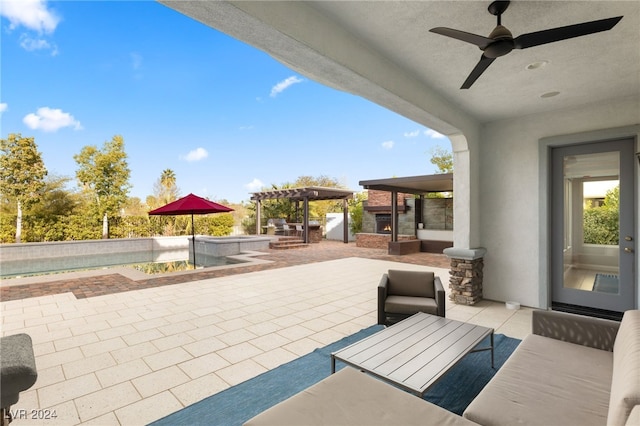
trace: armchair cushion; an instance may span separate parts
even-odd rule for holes
[[[422,312],[434,315],[438,315],[438,306],[435,299],[420,297],[401,296],[391,295],[387,297],[385,304],[385,311],[397,314],[411,315]]]
[[[418,297],[435,298],[435,291],[433,283],[434,279],[434,273],[425,271],[388,270],[388,284],[387,295]]]

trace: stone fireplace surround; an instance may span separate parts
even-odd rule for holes
[[[397,200],[398,222],[398,240],[422,239],[422,251],[442,253],[443,249],[452,245],[453,203],[451,199],[425,199],[422,210],[424,217],[419,217],[419,205],[414,195],[407,193],[398,193]],[[392,196],[391,192],[371,189],[368,192],[368,199],[365,203],[364,210],[362,232],[356,235],[356,243],[357,247],[387,249],[391,240],[390,230],[385,230],[383,224],[385,217],[390,225]],[[430,233],[438,234],[438,238],[421,238],[421,234],[425,235]],[[424,230],[419,230],[417,224],[424,223]]]

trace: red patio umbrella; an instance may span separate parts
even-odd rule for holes
[[[233,211],[233,209],[195,195],[191,193],[190,194],[166,205],[148,212],[149,215],[182,215],[191,214],[193,250],[194,256],[194,268],[196,265],[195,233],[194,222],[194,214],[205,214],[227,212]]]

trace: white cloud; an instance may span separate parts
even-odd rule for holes
[[[6,103],[0,103],[0,113],[2,113],[8,110],[8,104]]]
[[[405,132],[404,135],[405,137],[410,138],[417,137],[419,135],[420,131],[421,130],[416,130],[412,132]]]
[[[142,64],[143,56],[136,52],[132,52],[131,51],[130,56],[132,62],[132,66],[133,70],[137,70],[141,68]]]
[[[291,76],[272,87],[270,94],[271,97],[276,97],[280,93],[287,89],[289,87],[294,84],[303,82],[304,80],[300,78],[295,76]]]
[[[445,136],[431,129],[428,129],[424,131],[424,133],[425,135],[433,139],[440,139],[445,138]]]
[[[56,28],[61,18],[47,8],[47,0],[3,0],[0,10],[0,14],[9,20],[10,24],[9,30],[12,30],[21,26],[33,31],[40,33],[52,33]]]
[[[257,192],[261,190],[264,186],[263,182],[258,179],[259,178],[254,178],[252,181],[244,185],[244,186],[248,191],[253,192]]]
[[[48,107],[42,107],[38,109],[36,113],[30,113],[23,118],[23,122],[30,128],[36,130],[36,129],[48,132],[54,132],[61,128],[67,127],[71,127],[75,130],[81,130],[82,128],[81,123],[74,118],[71,114],[64,112],[60,109],[52,109]]]
[[[51,55],[55,57],[58,53],[57,45],[49,43],[46,39],[40,38],[33,38],[25,33],[20,36],[20,46],[24,49],[29,52],[39,50],[51,50]]]
[[[386,141],[381,144],[383,148],[389,150],[393,148],[395,144],[395,142],[391,140],[390,141]]]
[[[208,153],[206,149],[200,147],[196,149],[191,151],[187,154],[188,155],[181,157],[185,160],[189,162],[193,162],[202,160],[208,157]]]

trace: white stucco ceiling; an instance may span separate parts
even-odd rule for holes
[[[463,118],[475,124],[626,98],[640,99],[640,1],[512,1],[501,22],[515,35],[622,15],[623,19],[612,30],[523,50],[516,50],[496,60],[470,89],[461,91],[460,87],[483,53],[475,46],[430,32],[430,28],[443,26],[487,36],[496,25],[496,18],[487,12],[489,1],[390,1],[226,2],[213,1],[159,0],[164,4],[265,51],[295,70],[321,82],[368,98],[419,122],[446,133],[450,124]],[[527,71],[526,66],[538,61],[547,61],[545,67]],[[540,96],[555,91],[560,93],[547,99]]]

